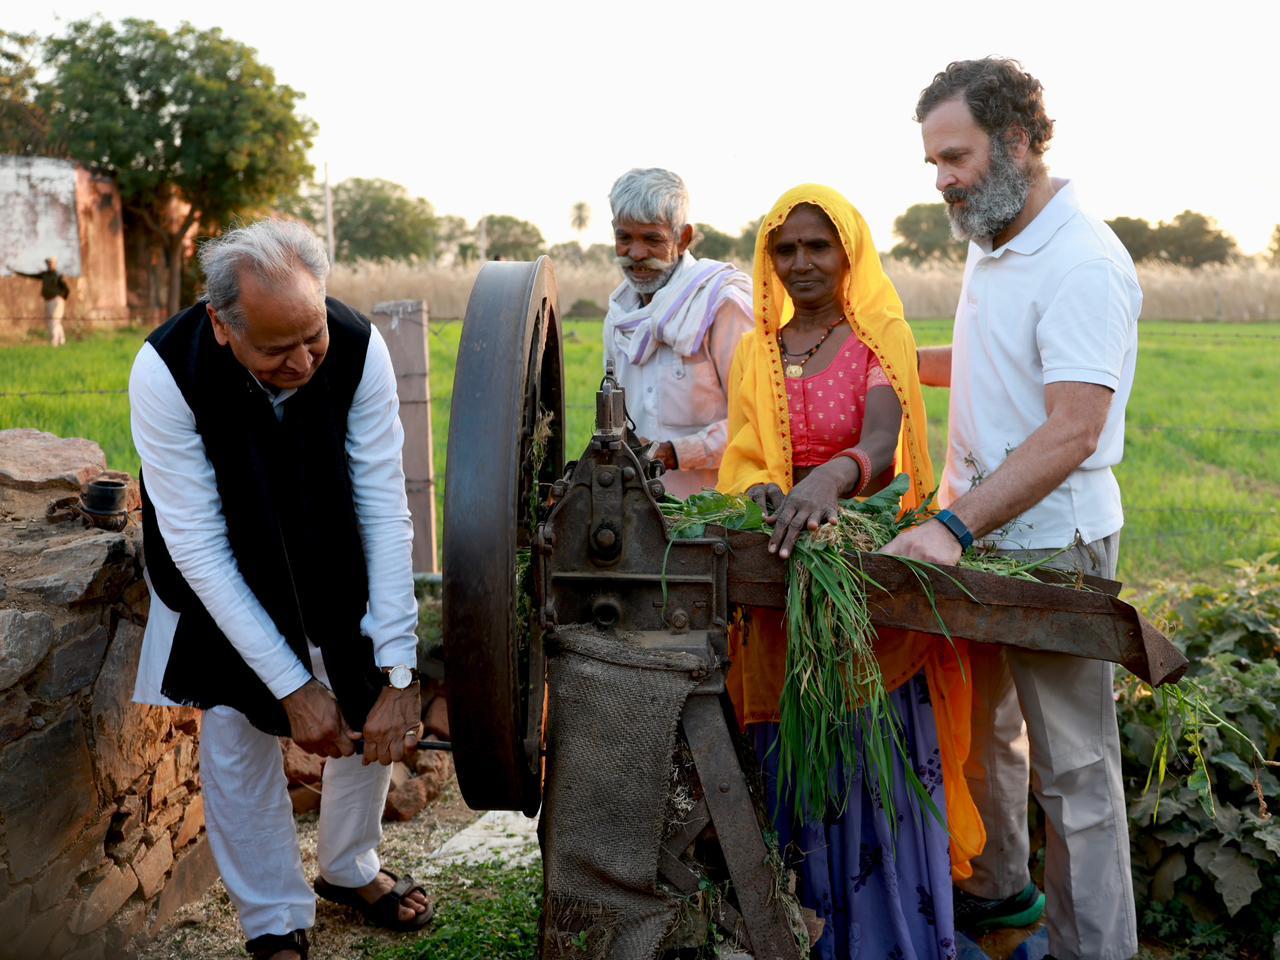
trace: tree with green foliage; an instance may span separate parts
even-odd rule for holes
[[[468,225],[464,218],[456,215],[436,216],[435,225],[436,242],[433,254],[433,259],[460,264],[468,263],[477,258],[478,250],[474,228]]]
[[[1190,210],[1185,210],[1170,221],[1162,221],[1155,230],[1155,237],[1161,258],[1179,265],[1195,268],[1210,263],[1228,262],[1237,252],[1235,240],[1219,229],[1212,218]]]
[[[1135,262],[1157,258],[1160,253],[1155,228],[1145,219],[1123,216],[1106,221]]]
[[[746,225],[736,242],[735,253],[739,263],[745,265],[747,272],[751,272],[757,236],[760,226],[763,221],[763,215],[750,222]]]
[[[492,260],[533,260],[545,250],[545,242],[538,228],[530,223],[508,215],[490,215],[483,218],[481,225],[485,239],[485,255]]]
[[[164,247],[169,273],[168,310],[179,310],[186,237],[195,224],[208,235],[236,217],[250,217],[292,194],[313,172],[305,156],[316,132],[315,124],[295,111],[302,94],[276,81],[272,69],[259,61],[255,50],[224,35],[220,29],[199,30],[186,22],[171,34],[150,20],[126,19],[117,25],[95,18],[68,23],[65,34],[46,41],[47,60],[54,74],[37,95],[37,104],[48,114],[52,137],[65,143],[69,155],[88,168],[114,176],[126,211]]]
[[[579,242],[571,241],[552,245],[547,251],[547,255],[551,257],[557,265],[567,265],[580,266],[585,263],[585,250]]]
[[[35,58],[38,39],[35,34],[21,34],[0,29],[0,154],[25,155],[48,155],[58,152],[49,141],[48,118],[34,100],[38,88]]]
[[[585,262],[605,266],[611,266],[615,265],[616,250],[613,244],[595,243],[585,248],[584,253]]]
[[[709,224],[697,223],[694,228],[695,234],[690,247],[691,252],[697,257],[723,261],[728,259],[734,255],[737,245],[734,238],[720,231]]]
[[[890,252],[890,256],[916,264],[934,260],[949,262],[963,260],[967,245],[954,239],[945,203],[920,203],[911,206],[894,221],[894,232],[901,240]]]
[[[1273,232],[1268,252],[1269,259],[1272,265],[1276,267],[1280,267],[1280,223],[1275,228]]]
[[[558,264],[581,266],[610,266],[614,263],[615,251],[613,245],[595,244],[585,247],[575,241],[552,245],[546,252]]]
[[[578,202],[573,205],[572,211],[571,222],[572,227],[579,235],[579,245],[581,245],[582,238],[590,222],[591,211],[588,205],[584,202]]]
[[[332,188],[336,259],[345,262],[360,260],[403,260],[433,258],[436,244],[434,208],[425,199],[411,197],[403,186],[386,180],[349,178]]]

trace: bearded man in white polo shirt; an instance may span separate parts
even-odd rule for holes
[[[625,281],[611,294],[604,329],[604,358],[614,362],[616,377],[626,391],[627,407],[640,437],[656,443],[656,456],[668,470],[663,479],[668,493],[681,498],[715,485],[720,461],[727,443],[727,384],[733,355],[742,336],[754,326],[750,278],[731,264],[694,257],[689,251],[694,229],[688,221],[688,192],[680,176],[660,168],[636,169],[621,175],[610,191],[616,254]]]
[[[1042,86],[1014,61],[990,59],[952,63],[923,91],[915,114],[957,237],[970,242],[951,346],[920,351],[921,382],[951,388],[948,451],[939,500],[947,510],[889,543],[885,552],[953,564],[971,541],[1025,559],[1053,557],[1049,565],[1114,578],[1123,513],[1113,467],[1122,458],[1124,414],[1134,375],[1141,294],[1131,257],[1106,224],[1082,211],[1074,183],[1050,177],[1042,159],[1054,127],[1044,108]],[[1055,958],[1128,959],[1138,950],[1111,663],[1003,646],[974,646],[973,748],[965,771],[987,829],[988,843],[956,903],[957,927],[973,931],[1034,922],[1046,901],[1049,950]],[[1026,812],[1029,779],[1047,819],[1045,902],[1029,878]]]

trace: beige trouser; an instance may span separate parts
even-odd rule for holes
[[[45,307],[45,317],[51,345],[56,347],[65,343],[65,335],[62,323],[65,306],[64,300],[60,297],[55,297],[44,301]]]
[[[987,847],[973,863],[974,876],[960,885],[967,893],[998,900],[1019,893],[1029,883],[1027,815],[1029,781],[1045,813],[1047,838],[1045,873],[1046,911],[1050,953],[1060,960],[1126,960],[1137,953],[1136,917],[1130,870],[1129,844],[1113,686],[1112,663],[992,644],[971,644],[973,681],[972,748],[964,773],[987,830]],[[1050,562],[1049,566],[1111,578],[1115,577],[1119,533],[1091,543],[1078,545]],[[1055,550],[1008,551],[1018,559],[1043,558]]]

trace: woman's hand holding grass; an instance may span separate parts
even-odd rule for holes
[[[855,487],[859,479],[859,465],[847,457],[839,457],[817,467],[799,482],[783,500],[776,512],[771,514],[766,510],[765,522],[775,527],[769,542],[769,552],[778,554],[782,560],[789,557],[797,537],[806,530],[817,531],[823,523],[836,523],[839,513],[838,499]]]

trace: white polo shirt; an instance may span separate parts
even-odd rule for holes
[[[1082,382],[1103,385],[1115,393],[1096,451],[1053,492],[1004,528],[988,534],[983,543],[1003,549],[1059,548],[1071,544],[1078,532],[1086,543],[1108,536],[1123,527],[1120,491],[1111,469],[1123,456],[1125,407],[1131,391],[1137,354],[1137,324],[1143,299],[1131,257],[1107,224],[1081,211],[1073,183],[1055,179],[1056,194],[1031,223],[1005,245],[996,249],[970,243],[953,335],[948,449],[939,500],[948,506],[998,468],[1007,456],[1046,421],[1044,386],[1058,382]]]

